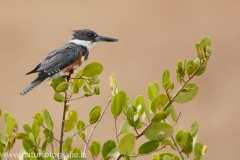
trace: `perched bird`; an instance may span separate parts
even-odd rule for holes
[[[85,29],[81,30],[74,30],[71,38],[70,41],[59,48],[49,53],[44,60],[39,63],[34,69],[26,74],[26,75],[38,72],[38,77],[26,88],[20,92],[21,96],[26,94],[31,90],[43,82],[47,80],[50,80],[58,78],[62,76],[65,76],[74,71],[74,69],[78,68],[87,58],[89,54],[89,50],[92,46],[98,42],[116,42],[119,40],[117,39],[108,37],[100,36],[95,32],[91,30]]]

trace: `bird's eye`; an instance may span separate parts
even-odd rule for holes
[[[89,37],[93,37],[95,35],[91,33],[88,34]]]

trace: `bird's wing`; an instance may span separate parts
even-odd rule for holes
[[[44,78],[50,77],[55,74],[59,72],[66,67],[70,65],[76,61],[80,53],[81,54],[87,54],[85,53],[89,51],[87,49],[81,46],[72,44],[67,44],[57,49],[49,54],[48,55],[36,68],[34,72],[39,72],[38,75],[38,76],[32,83]]]

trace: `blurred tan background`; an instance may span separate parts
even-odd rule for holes
[[[240,128],[239,123],[239,89],[240,27],[240,1],[235,0],[211,1],[204,0],[200,1],[103,1],[73,1],[51,1],[45,2],[41,1],[0,1],[0,66],[1,70],[0,87],[0,108],[11,113],[19,123],[20,132],[24,122],[32,122],[32,117],[35,113],[45,108],[49,109],[55,123],[54,129],[57,139],[59,135],[63,105],[52,100],[53,92],[47,83],[42,84],[25,96],[20,96],[20,91],[29,85],[36,75],[24,76],[27,72],[33,69],[49,52],[67,42],[71,34],[71,30],[89,28],[103,35],[121,39],[119,43],[104,43],[98,44],[91,49],[89,59],[83,66],[93,61],[101,61],[104,65],[104,71],[101,76],[101,95],[90,98],[72,102],[71,107],[79,112],[79,119],[86,121],[90,110],[94,105],[99,104],[104,107],[108,100],[110,94],[108,77],[113,73],[118,77],[119,88],[124,90],[134,99],[139,94],[147,95],[147,85],[156,80],[160,82],[162,73],[165,68],[169,68],[172,74],[171,79],[175,81],[175,70],[177,61],[184,58],[195,59],[196,55],[194,44],[206,35],[212,37],[212,55],[207,70],[202,76],[193,79],[199,86],[199,92],[195,99],[189,103],[176,106],[177,110],[183,113],[175,129],[178,130],[180,123],[186,130],[196,119],[200,125],[198,140],[209,147],[204,160],[224,160],[228,159],[235,160],[239,159]],[[91,140],[97,139],[103,142],[110,138],[115,139],[113,118],[108,108],[107,112]],[[13,152],[20,152],[21,142],[17,142]],[[74,145],[80,147],[84,146],[79,137]],[[0,118],[0,129],[4,130],[3,118]],[[142,137],[138,145],[144,142]],[[138,159],[151,159],[149,157]]]

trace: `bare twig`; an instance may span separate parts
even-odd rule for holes
[[[50,134],[48,135],[53,138],[55,140],[60,143],[60,141]],[[47,129],[43,124],[42,126],[43,128],[47,130]]]
[[[69,101],[77,100],[85,97],[86,96],[80,96],[80,97],[72,99],[69,99]]]
[[[107,109],[109,105],[112,100],[112,98],[110,98],[107,103],[106,107],[104,109],[102,114],[99,119],[93,127],[89,135],[87,141],[86,139],[86,144],[84,148],[83,154],[87,155],[86,154],[86,149],[89,142],[93,133],[93,132],[97,126],[99,122],[100,122],[103,117],[104,113],[105,115],[106,109]]]
[[[91,154],[91,155],[93,159],[94,160],[95,160],[95,158],[93,154],[92,154],[87,141],[84,141],[86,146]],[[86,154],[85,153],[85,155],[86,155]]]
[[[62,149],[63,142],[64,130],[64,124],[66,112],[67,106],[67,102],[68,102],[67,98],[67,94],[65,91],[65,98],[63,112],[62,120],[61,125],[60,141],[60,145],[59,154],[60,154],[59,159],[62,160],[63,158],[62,154],[63,156]],[[66,77],[67,81],[68,83],[71,77],[71,74],[74,72],[69,72],[69,74],[67,78]]]
[[[117,117],[114,117],[114,120],[115,124],[114,122],[116,136],[117,141],[119,144],[119,141],[117,131],[117,126],[116,121],[117,123]]]
[[[184,160],[184,158],[181,151],[180,150],[173,136],[171,134],[171,138],[174,143],[176,148],[177,148],[177,150],[180,155],[182,160]]]
[[[67,101],[71,101],[80,99],[85,97],[87,96],[80,96],[80,97],[72,99],[70,99]],[[90,96],[94,95],[94,93],[90,93],[92,94],[88,96]]]
[[[143,154],[131,155],[127,155],[125,156],[132,157],[138,157],[147,155],[158,152],[159,151],[163,149],[163,147],[160,148],[154,151],[147,153]]]
[[[175,123],[174,122],[173,127],[176,125],[181,115],[181,112],[180,112]]]
[[[76,136],[77,134],[85,129],[89,126],[91,125],[89,124],[87,125],[81,129],[77,131],[77,132],[72,135],[72,137]]]

